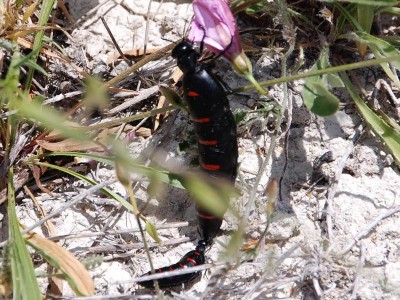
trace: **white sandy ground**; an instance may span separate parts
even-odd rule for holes
[[[246,229],[246,240],[259,238],[266,225],[263,191],[271,176],[280,179],[283,175],[282,188],[282,200],[272,218],[265,246],[255,260],[245,262],[226,272],[214,268],[204,274],[201,280],[183,289],[174,289],[172,296],[181,299],[279,299],[400,299],[400,214],[390,213],[400,205],[399,191],[400,179],[398,169],[383,145],[363,124],[348,98],[343,98],[341,109],[336,115],[324,119],[313,116],[304,108],[300,95],[302,87],[300,83],[293,83],[289,95],[292,105],[292,125],[290,131],[286,172],[281,174],[286,160],[282,138],[274,151],[273,158],[257,190],[256,206],[250,215]],[[107,65],[108,58],[115,50],[99,18],[103,15],[122,50],[131,50],[144,46],[148,0],[123,1],[125,8],[116,1],[68,1],[72,17],[81,21],[72,34],[74,40],[69,51],[76,58],[83,53],[91,70],[118,70],[119,65]],[[102,264],[91,271],[98,295],[152,295],[151,291],[140,288],[130,280],[150,269],[144,249],[136,249],[120,252],[104,247]],[[94,194],[53,219],[59,235],[88,231],[99,232],[108,221],[112,230],[137,229],[136,221],[128,213],[118,211],[118,204]],[[191,128],[184,112],[174,113],[150,139],[135,138],[130,145],[133,156],[144,152],[147,156],[156,147],[165,165],[171,168],[182,168],[188,164],[191,154],[177,154],[178,143],[186,139]],[[262,123],[266,116],[258,115],[256,120],[249,120],[239,127],[240,176],[237,186],[252,186],[272,136]],[[152,16],[148,26],[149,46],[158,47],[168,44],[161,37],[177,40],[181,35],[191,14],[190,1],[165,1],[161,5],[154,1],[151,8]],[[195,220],[193,203],[184,191],[168,188],[161,199],[152,199],[145,214],[157,224]],[[68,239],[59,242],[85,259],[95,254],[90,251],[100,246],[106,247],[140,243],[140,234],[127,234]],[[188,251],[194,249],[194,241],[150,249],[156,266],[162,266],[176,262]],[[54,210],[88,188],[86,184],[75,182],[53,196],[42,195],[37,198],[47,212]],[[219,262],[223,248],[220,244],[228,241],[230,234],[237,228],[237,220],[227,212],[222,232],[207,255],[209,262]],[[255,67],[255,74],[258,80],[270,79],[273,73],[279,76],[279,55],[262,58]],[[313,161],[328,151],[332,151],[333,161],[321,165],[320,172],[329,181],[320,186],[312,186]],[[232,88],[247,85],[246,81],[231,71],[228,63],[219,61],[216,71]],[[192,222],[189,227],[158,230],[163,241],[195,236],[196,226]],[[18,213],[24,225],[34,224],[37,219],[31,201],[27,199],[19,206]],[[256,94],[230,97],[232,110],[249,109],[246,104],[260,100]],[[101,181],[114,177],[114,171],[100,166],[94,177]],[[244,190],[243,196],[231,201],[243,212],[249,195]],[[280,102],[283,94],[281,87],[273,86],[270,93]],[[136,195],[140,205],[149,197],[141,188]],[[124,189],[116,183],[111,189],[125,196]],[[145,67],[144,71],[165,64],[164,60]],[[361,130],[361,136],[354,144],[351,139]],[[323,211],[328,201],[329,215]],[[66,295],[73,295],[66,286]],[[163,80],[171,69],[167,67]]]

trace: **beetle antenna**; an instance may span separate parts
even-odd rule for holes
[[[177,42],[163,37],[161,37],[161,39],[172,43],[177,44]]]
[[[202,54],[204,49],[204,41],[206,36],[206,32],[205,27],[204,29],[201,25],[202,32],[203,30],[203,35],[202,39],[200,43],[200,47],[199,51],[200,49],[200,54]]]

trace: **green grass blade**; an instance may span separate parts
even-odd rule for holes
[[[235,191],[231,184],[223,180],[217,180],[214,178],[208,178],[201,174],[197,174],[189,173],[181,176],[182,183],[188,190],[198,206],[207,210],[216,216],[223,217],[224,213],[225,213],[229,206],[229,201],[230,197],[234,195]]]
[[[379,9],[378,8],[377,13],[387,13],[396,15],[400,15],[400,8],[398,7],[384,7]]]
[[[184,189],[179,176],[175,173],[167,171],[159,170],[153,167],[147,167],[139,163],[136,163],[129,155],[125,150],[125,154],[122,150],[119,154],[122,158],[124,167],[133,172],[139,174],[150,177],[156,175],[158,180],[178,188]],[[57,156],[61,156],[80,157],[94,160],[105,164],[111,166],[115,167],[115,157],[108,157],[104,156],[78,152],[53,152],[39,155],[31,158],[31,160],[39,159],[44,157]]]
[[[400,55],[400,51],[398,50],[392,45],[388,42],[381,39],[373,36],[364,32],[356,32],[353,34],[349,34],[347,35],[349,38],[365,44],[369,47],[374,54],[376,58],[382,58],[395,57]],[[400,88],[400,82],[396,74],[394,74],[390,68],[388,63],[382,63],[381,66],[390,79]],[[389,63],[399,71],[400,69],[400,61],[393,61]]]
[[[339,25],[339,27],[337,27],[337,31],[338,34],[342,33],[342,31],[345,25],[345,21],[347,20],[347,21],[353,29],[354,30],[358,31],[362,31],[361,25],[358,22],[352,15],[356,13],[352,11],[357,10],[357,8],[356,4],[350,4],[346,7],[342,6],[339,2],[335,1],[334,5],[340,12],[339,22],[338,22],[337,26]]]
[[[184,174],[179,174],[165,171],[161,171],[154,168],[148,167],[135,163],[126,151],[124,152],[120,149],[117,154],[119,158],[119,162],[129,171],[151,178],[154,176],[159,180],[176,187],[188,189],[198,204],[216,214],[217,215],[223,215],[228,206],[228,199],[235,192],[231,186],[223,181],[215,183],[209,182],[198,175],[188,173]],[[115,167],[115,158],[107,157],[84,153],[74,152],[61,152],[59,153],[49,153],[34,157],[28,163],[44,166],[56,169],[83,180],[91,184],[96,184],[95,182],[82,175],[62,167],[42,162],[35,161],[38,157],[59,156],[74,156],[92,159]],[[117,200],[125,207],[132,211],[132,207],[126,200],[110,191],[106,190],[107,195]]]
[[[81,129],[80,129],[77,124],[75,128],[72,123],[68,124],[66,119],[64,115],[60,112],[47,106],[43,106],[38,100],[29,101],[26,96],[22,99],[10,99],[11,104],[13,108],[18,110],[18,114],[26,118],[31,119],[40,123],[42,127],[48,128],[60,131],[63,136],[73,138],[79,141],[89,141],[90,137]]]
[[[359,4],[358,6],[357,4],[357,16],[358,22],[365,33],[370,33],[372,25],[372,23],[374,19],[375,10],[374,6],[367,5],[363,4]],[[357,46],[359,50],[361,57],[364,58],[367,50],[367,46],[363,43],[357,43]]]
[[[155,224],[150,221],[146,219],[146,223],[145,228],[146,232],[159,244],[160,244],[161,246],[162,242],[158,235],[157,229],[155,225]]]
[[[372,6],[364,4],[361,4],[357,6],[357,18],[360,25],[364,32],[370,33],[375,12],[375,10],[374,6]]]
[[[46,25],[53,7],[55,2],[55,0],[43,0],[39,17],[39,21],[37,25],[42,26]],[[32,50],[33,54],[32,59],[35,63],[36,61],[40,50],[42,46],[42,42],[44,34],[44,30],[41,30],[36,33],[33,48]],[[25,89],[25,90],[29,92],[32,81],[34,72],[34,68],[30,68],[28,73],[27,78]]]
[[[348,77],[346,73],[341,73],[340,75],[350,95],[355,103],[358,110],[366,122],[381,139],[386,145],[389,150],[392,154],[398,166],[400,166],[400,133],[390,126],[381,118],[370,109],[359,96],[353,85]]]
[[[78,128],[74,128],[71,124],[67,126],[66,119],[61,113],[56,110],[46,106],[43,106],[41,102],[36,100],[31,101],[28,97],[27,93],[20,90],[18,86],[19,84],[19,67],[27,62],[27,58],[22,56],[18,51],[15,51],[13,55],[12,60],[5,79],[0,81],[0,87],[2,91],[0,94],[0,104],[5,103],[9,103],[9,110],[18,109],[18,114],[24,117],[40,122],[42,126],[58,130],[65,136],[79,140],[86,141],[90,139],[88,135],[82,130]]]
[[[31,60],[32,55],[33,57],[33,52],[25,56],[21,55],[22,54],[18,52],[19,50],[17,51],[17,55],[19,55],[19,57],[15,66],[18,70],[19,72],[19,68],[25,65],[45,75],[47,75],[47,73],[44,68],[43,68],[40,66],[35,62]]]
[[[357,37],[367,44],[373,51],[377,51],[384,57],[393,57],[398,56],[400,55],[400,51],[395,47],[386,41],[382,39],[366,33],[364,32],[356,32]],[[396,67],[396,69],[400,70],[400,61],[393,61],[389,63]]]
[[[0,103],[1,107],[4,103],[17,103],[25,100],[22,99],[27,99],[26,93],[20,90],[19,85],[19,81],[20,69],[22,65],[30,66],[35,69],[41,72],[45,73],[44,69],[43,69],[36,64],[29,60],[30,55],[24,56],[20,54],[19,49],[15,45],[11,45],[10,50],[14,52],[6,75],[4,80],[0,80],[0,91],[1,89],[0,98]]]
[[[19,91],[18,86],[19,82],[18,80],[20,72],[20,70],[17,66],[21,58],[21,55],[17,51],[13,53],[12,59],[7,74],[4,80],[0,80],[0,87],[1,91],[0,96],[0,104],[1,106],[16,97],[16,91]]]
[[[47,163],[41,162],[33,162],[31,163],[40,166],[42,166],[58,170],[64,173],[72,176],[76,178],[84,181],[92,185],[94,185],[98,184],[97,182],[85,176],[66,168],[59,166]],[[133,210],[132,205],[122,197],[117,194],[106,188],[104,188],[100,190],[107,196],[116,200],[117,201],[128,210],[132,212]]]
[[[9,228],[9,242],[12,278],[13,296],[14,299],[31,300],[41,300],[42,298],[36,278],[33,264],[25,243],[20,231],[20,227],[16,213],[15,206],[15,194],[13,182],[13,171],[11,167],[8,174],[8,206]]]

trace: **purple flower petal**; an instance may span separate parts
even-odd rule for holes
[[[221,54],[230,61],[238,72],[244,74],[252,74],[252,65],[242,49],[240,41],[239,32],[233,15],[226,0],[194,0],[193,4],[193,8],[195,16],[192,22],[189,34],[188,39],[196,43],[204,42],[206,48],[218,55]]]
[[[229,7],[227,2],[223,0],[195,0],[193,3],[193,8],[195,16],[189,35],[188,39],[198,43],[203,42],[209,50],[217,54],[224,52],[222,55],[232,62],[233,58],[242,52],[242,48],[240,42],[238,30],[235,20]]]

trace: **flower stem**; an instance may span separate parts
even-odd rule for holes
[[[261,95],[267,95],[267,91],[258,83],[250,72],[246,72],[244,75],[253,86],[258,90]]]

